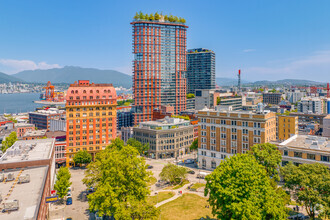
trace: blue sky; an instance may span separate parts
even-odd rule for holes
[[[136,11],[142,11],[149,14],[157,11],[185,18],[189,27],[187,48],[196,48],[201,47],[211,49],[216,52],[216,73],[218,77],[236,78],[238,68],[242,68],[242,78],[250,81],[267,79],[272,80],[288,78],[307,79],[322,81],[330,81],[330,1],[284,0],[240,0],[223,0],[154,1],[66,0],[0,0],[0,72],[12,74],[25,69],[44,69],[69,65],[105,69],[115,69],[131,75],[132,51],[131,27],[130,23]]]

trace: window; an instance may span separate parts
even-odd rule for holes
[[[220,145],[222,146],[226,146],[226,140],[220,140]]]
[[[226,157],[226,155],[222,154],[221,155],[221,159],[225,159]]]
[[[243,149],[245,149],[245,150],[249,148],[249,147],[248,143],[243,143]]]
[[[302,158],[302,152],[294,152],[294,157]]]
[[[211,153],[211,157],[215,157],[214,158],[216,157],[216,153]]]
[[[231,138],[233,140],[237,140],[237,135],[232,135]]]
[[[232,128],[232,133],[237,133],[237,129],[236,128]]]
[[[315,154],[307,154],[307,159],[314,160],[315,160]]]
[[[233,154],[237,154],[237,149],[231,149],[231,153]]]
[[[237,147],[237,142],[236,141],[232,141],[231,143],[231,147]]]
[[[284,156],[288,156],[288,151],[286,150],[283,151]]]
[[[204,158],[202,161],[202,167],[206,167],[206,160]]]
[[[220,150],[220,152],[226,153],[226,148],[225,147],[221,147]]]
[[[236,126],[237,125],[237,121],[231,121],[231,125],[235,125]]]
[[[242,126],[244,127],[248,127],[248,122],[242,122]]]
[[[248,134],[248,129],[243,129],[242,132],[244,134]]]
[[[221,132],[221,136],[220,134],[221,138],[226,139],[226,134],[222,133]]]
[[[216,162],[214,161],[211,162],[211,166],[214,170],[216,167]]]
[[[221,119],[220,124],[225,125],[226,125],[226,120],[222,120]]]
[[[329,156],[327,156],[321,155],[321,161],[329,162]]]

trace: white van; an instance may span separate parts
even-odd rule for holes
[[[209,174],[205,172],[201,172],[197,174],[197,178],[204,179],[205,179],[205,177]]]

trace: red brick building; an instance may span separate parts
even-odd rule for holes
[[[133,30],[133,52],[134,56],[133,65],[133,83],[135,106],[135,125],[140,122],[152,120],[153,110],[163,105],[170,105],[174,107],[174,113],[178,114],[182,111],[186,110],[186,79],[185,75],[186,67],[186,30],[188,27],[183,22],[165,20],[163,16],[160,16],[160,19],[152,21],[148,20],[136,19],[131,23]]]

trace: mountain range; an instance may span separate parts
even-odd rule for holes
[[[132,84],[132,76],[113,70],[103,70],[92,68],[86,68],[70,66],[66,66],[62,68],[56,68],[44,70],[27,70],[11,75],[17,78],[24,80],[25,82],[36,83],[47,83],[49,80],[52,83],[73,83],[79,80],[89,80],[95,83],[112,83],[116,87],[123,86],[121,87],[130,88]]]
[[[15,82],[22,82],[25,80],[20,79],[10,75],[8,75],[4,73],[0,72],[0,83],[4,83]]]
[[[17,73],[13,75],[9,75],[0,72],[0,83],[16,82],[39,83],[47,83],[49,80],[52,83],[72,83],[79,80],[89,80],[95,83],[112,83],[116,87],[123,86],[121,87],[130,88],[132,85],[132,76],[127,74],[122,73],[118,71],[112,70],[103,70],[92,68],[86,68],[71,66],[66,66],[62,68],[56,68],[44,70],[27,70]],[[323,85],[326,83],[317,82],[308,80],[292,79],[282,79],[284,80],[270,81],[266,80],[262,81],[251,82],[244,80],[240,81],[242,85],[251,86],[266,86],[289,85],[287,86],[295,85],[304,86],[319,85]],[[216,84],[220,86],[237,86],[237,79],[232,78],[216,77]]]

